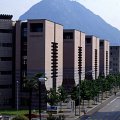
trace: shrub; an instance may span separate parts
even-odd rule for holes
[[[46,119],[49,120],[65,120],[65,116],[64,115],[59,115],[58,117],[52,116],[50,116]]]
[[[11,120],[28,120],[28,118],[27,117],[18,115],[18,116],[15,117]]]

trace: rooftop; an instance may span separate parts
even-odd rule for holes
[[[0,19],[7,19],[11,20],[13,16],[13,15],[0,14]]]

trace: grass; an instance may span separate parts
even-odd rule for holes
[[[17,110],[19,111],[15,110],[0,110],[0,114],[5,115],[21,115],[28,114],[28,110]]]
[[[1,110],[0,109],[0,114],[3,115],[22,115],[22,116],[26,114],[29,114],[29,110],[18,110],[18,111],[13,109],[7,110],[3,110],[5,109]],[[38,114],[39,111],[37,110],[34,111],[33,109],[32,112],[34,114]]]

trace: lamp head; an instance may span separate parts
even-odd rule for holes
[[[45,83],[46,79],[47,78],[38,78],[39,82],[44,83]]]

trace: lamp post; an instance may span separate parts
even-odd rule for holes
[[[19,81],[16,81],[16,93],[17,91],[16,96],[16,104],[17,112],[19,109],[19,91],[18,86],[19,88],[18,84],[19,86]]]
[[[80,92],[81,80],[81,72],[80,70],[79,79],[79,95],[78,99],[79,103],[79,118],[80,116]]]
[[[39,119],[41,120],[41,85],[44,84],[45,84],[46,78],[38,78],[39,82]]]

